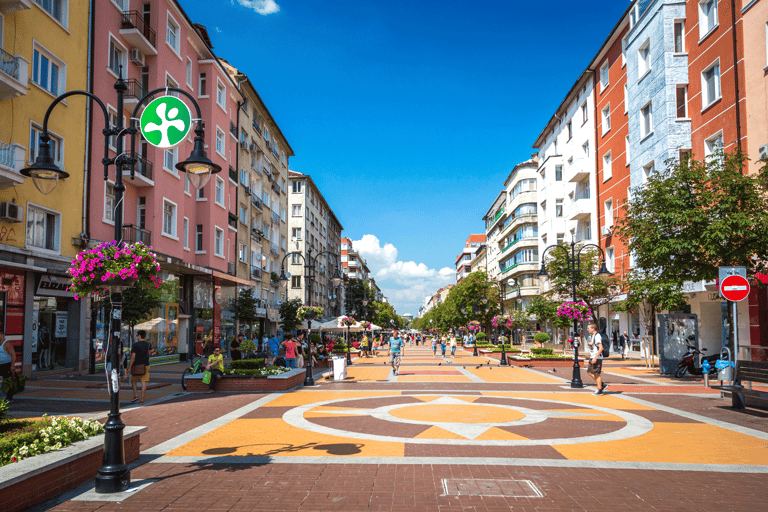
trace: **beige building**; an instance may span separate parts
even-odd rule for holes
[[[230,124],[230,136],[238,140],[237,149],[236,168],[229,167],[229,181],[237,185],[236,208],[230,208],[229,226],[229,231],[237,233],[237,258],[233,264],[236,277],[251,281],[256,296],[261,298],[261,306],[258,311],[262,315],[264,331],[271,334],[276,332],[279,319],[278,310],[280,302],[286,299],[286,289],[280,286],[278,278],[280,265],[288,249],[288,171],[289,159],[294,153],[280,129],[248,77],[230,64],[222,62],[245,98],[238,111],[238,125]]]
[[[768,77],[765,72],[766,66],[766,51],[768,44],[766,37],[766,20],[768,20],[768,0],[757,0],[750,2],[745,2],[745,6],[742,11],[743,15],[743,24],[745,88],[745,96],[748,100],[748,106],[746,120],[747,127],[746,132],[749,136],[748,153],[750,159],[749,168],[750,173],[756,172],[765,164],[759,160],[768,158]]]
[[[286,271],[290,273],[287,295],[289,299],[300,298],[303,303],[323,307],[325,318],[340,315],[343,307],[343,290],[335,286],[331,280],[335,272],[341,265],[341,232],[343,228],[316,185],[310,176],[294,171],[289,171],[289,217],[288,228],[289,250],[300,253],[291,255],[286,262]],[[308,288],[305,264],[314,264],[314,278],[311,292]]]

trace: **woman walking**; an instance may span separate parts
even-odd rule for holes
[[[441,353],[442,357],[445,357],[447,342],[447,335],[443,334],[440,341],[441,349]]]
[[[437,346],[437,338],[438,337],[434,336],[432,338],[432,344],[433,358],[437,357],[436,356]]]
[[[456,336],[455,334],[451,336],[450,344],[451,350],[451,356],[454,357],[455,355],[456,347],[457,345]]]

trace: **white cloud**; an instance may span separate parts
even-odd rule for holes
[[[256,12],[263,15],[267,15],[278,12],[280,9],[279,5],[276,4],[274,0],[237,0],[238,3],[245,7],[252,9]],[[232,0],[233,5],[235,0]]]
[[[411,313],[415,316],[423,302],[424,296],[433,294],[440,288],[455,281],[455,269],[447,267],[438,270],[430,268],[425,264],[412,261],[398,261],[398,250],[393,244],[389,243],[382,244],[376,236],[369,234],[363,236],[361,240],[353,241],[353,246],[366,262],[373,276],[384,294],[393,305],[399,314]]]

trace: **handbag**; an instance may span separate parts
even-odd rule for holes
[[[134,364],[131,368],[131,375],[134,376],[141,376],[145,375],[146,371],[146,365],[140,364]]]
[[[210,384],[212,376],[211,372],[209,371],[205,371],[203,375],[202,382],[204,384]]]

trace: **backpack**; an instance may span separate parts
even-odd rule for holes
[[[610,353],[610,344],[605,342],[604,339],[607,337],[599,333],[596,334],[600,336],[600,342],[602,346],[602,357],[605,358],[609,357]]]

